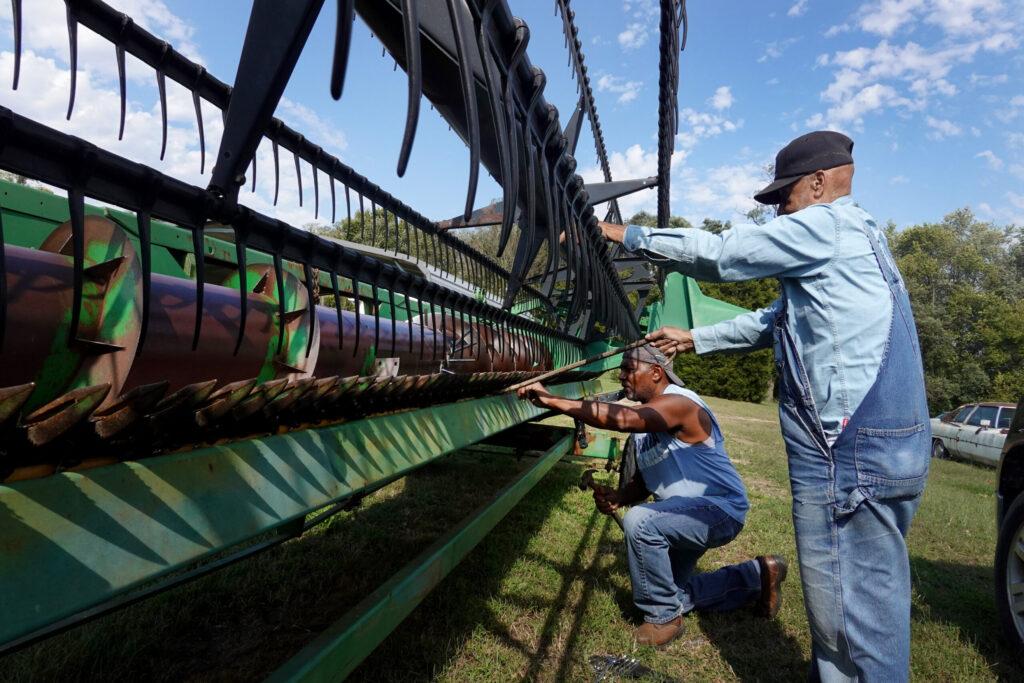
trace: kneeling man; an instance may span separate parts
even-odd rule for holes
[[[633,505],[623,518],[634,601],[646,622],[635,631],[638,644],[663,646],[683,633],[683,615],[693,610],[724,611],[750,606],[769,619],[777,614],[781,598],[780,588],[788,567],[779,556],[764,556],[707,573],[693,573],[698,560],[708,549],[722,546],[733,540],[742,528],[749,505],[743,483],[725,451],[723,434],[711,409],[672,372],[670,361],[653,346],[647,345],[625,353],[618,375],[627,398],[641,403],[635,406],[554,397],[538,383],[519,389],[519,395],[544,408],[564,413],[597,428],[635,433],[636,475],[620,492],[604,486],[593,493],[599,510],[609,515],[623,505]],[[653,495],[654,502],[643,502]]]

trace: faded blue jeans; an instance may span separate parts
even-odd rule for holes
[[[634,601],[648,623],[662,624],[692,610],[729,611],[748,605],[761,594],[760,565],[753,560],[705,573],[693,574],[696,563],[707,550],[727,544],[741,531],[742,525],[719,508],[711,497],[693,498],[673,497],[659,501],[638,505],[631,508],[623,518]]]

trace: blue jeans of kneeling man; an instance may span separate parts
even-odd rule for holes
[[[760,565],[754,560],[722,568],[712,572],[693,574],[696,563],[707,550],[727,544],[741,531],[742,525],[719,508],[711,497],[693,498],[674,497],[663,500],[634,506],[625,515],[624,522],[628,559],[635,603],[647,622],[662,624],[692,610],[727,611],[747,606],[761,594]]]

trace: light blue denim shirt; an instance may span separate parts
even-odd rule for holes
[[[781,296],[771,306],[710,326],[692,330],[696,353],[761,349],[771,345],[774,319],[785,303],[786,319],[807,373],[814,400],[827,438],[834,440],[874,383],[888,336],[892,312],[890,293],[864,230],[873,231],[891,263],[886,239],[873,218],[847,195],[831,203],[813,205],[788,216],[780,216],[763,225],[738,225],[717,235],[700,229],[665,229],[628,226],[623,245],[665,268],[702,280],[723,282],[775,277],[781,282]]]

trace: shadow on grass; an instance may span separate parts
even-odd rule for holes
[[[810,664],[799,641],[783,628],[781,618],[769,620],[757,616],[749,609],[744,608],[727,612],[694,612],[685,619],[686,632],[677,643],[705,636],[717,650],[739,680],[763,681],[768,680],[790,681],[806,679]],[[630,590],[621,588],[615,591],[615,600],[626,616],[631,616],[636,624],[640,623]],[[624,549],[621,545],[615,562],[617,570],[628,573],[628,565]],[[799,580],[798,572],[791,569],[787,582]],[[783,599],[800,600],[787,595],[786,584],[783,584]],[[704,571],[714,571],[718,566],[700,568]],[[681,647],[673,644],[672,649]]]
[[[767,620],[755,616],[746,609],[725,613],[701,613],[699,617],[702,630],[740,680],[780,680],[789,681],[806,679],[809,664],[798,641],[783,628],[778,620]]]
[[[492,603],[494,596],[499,594],[505,577],[527,552],[528,546],[560,503],[572,480],[578,477],[578,468],[561,464],[552,469],[487,537],[353,673],[349,680],[384,681],[426,680],[433,678],[462,653],[462,647],[478,629],[486,629],[495,640],[526,657],[530,661],[528,680],[536,678],[550,649],[558,620],[567,599],[572,576],[563,577],[562,589],[553,603],[538,603],[534,608],[547,609],[547,617],[542,628],[539,648],[519,637],[503,622]],[[596,525],[596,520],[592,519],[576,553],[577,563]]]
[[[1003,638],[995,605],[993,570],[991,566],[950,563],[911,557],[911,568],[915,590],[926,604],[923,609],[915,609],[913,617],[918,620],[929,620],[947,623],[957,627],[963,640],[971,643],[974,648],[985,660],[1000,680],[1024,680],[1024,662],[1017,661]]]

